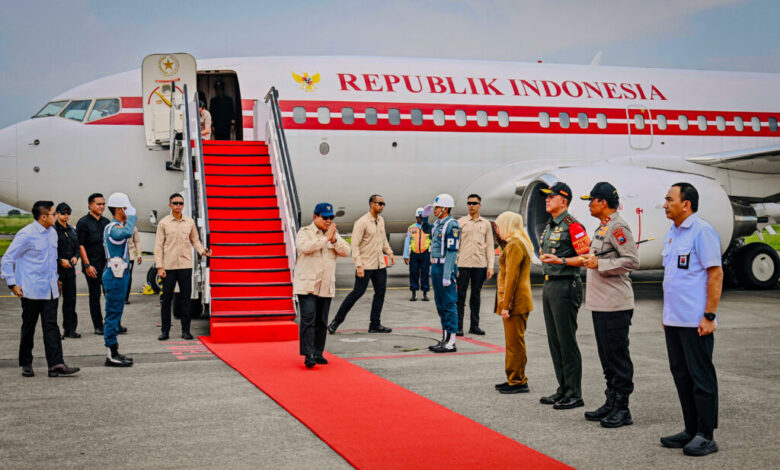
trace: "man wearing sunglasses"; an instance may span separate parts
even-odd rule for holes
[[[470,310],[470,334],[481,335],[486,334],[479,326],[479,318],[481,299],[481,289],[485,281],[493,278],[495,257],[494,252],[494,241],[492,224],[486,219],[480,216],[481,198],[478,194],[472,194],[467,197],[468,215],[457,220],[461,230],[460,247],[457,260],[458,272],[457,288],[458,292],[458,336],[463,336],[466,292],[471,283],[471,293],[469,302]]]
[[[353,228],[351,243],[352,256],[356,267],[356,275],[353,291],[349,293],[340,306],[334,319],[327,328],[332,335],[345,319],[347,314],[356,302],[365,293],[370,279],[374,290],[370,318],[369,333],[389,333],[393,330],[382,325],[380,319],[386,289],[387,275],[387,264],[383,255],[386,254],[390,265],[394,264],[394,255],[387,239],[384,220],[380,215],[386,205],[384,199],[381,195],[375,194],[369,198],[369,212],[356,221]]]
[[[193,339],[190,330],[190,303],[192,284],[191,280],[193,264],[191,249],[193,248],[202,256],[211,256],[211,251],[203,247],[200,241],[197,228],[193,219],[183,214],[184,200],[181,194],[175,193],[169,197],[169,205],[171,213],[163,218],[158,224],[156,234],[154,254],[158,274],[163,280],[163,291],[161,299],[161,333],[157,339],[161,341],[169,339],[169,333],[171,326],[171,305],[174,295],[175,285],[178,284],[182,300],[180,317],[182,329],[181,338],[189,340]]]
[[[323,355],[327,333],[327,322],[330,305],[335,293],[335,271],[337,258],[349,256],[350,252],[349,245],[341,238],[333,221],[334,216],[332,204],[323,202],[314,207],[313,223],[299,230],[295,242],[298,255],[294,272],[294,294],[298,296],[300,308],[300,354],[304,356],[304,363],[307,368],[311,368],[318,364],[328,364]]]
[[[103,246],[103,233],[105,228],[110,222],[103,214],[106,206],[105,197],[100,193],[93,193],[88,198],[89,213],[81,218],[76,225],[80,247],[80,252],[83,271],[87,281],[89,293],[89,307],[95,335],[103,335],[103,315],[101,309],[101,293],[103,292],[102,275],[107,263]],[[128,331],[120,325],[120,334]]]
[[[58,256],[57,271],[62,287],[62,299],[63,331],[62,338],[81,338],[80,334],[76,332],[78,322],[76,310],[76,276],[75,267],[79,258],[79,248],[78,236],[75,229],[68,224],[72,210],[67,203],[63,202],[56,206],[57,223],[55,223],[55,228],[58,238]]]

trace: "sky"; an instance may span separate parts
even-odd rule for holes
[[[28,118],[51,98],[75,86],[112,74],[138,68],[144,55],[156,52],[189,52],[199,59],[230,56],[296,55],[357,55],[431,57],[585,64],[601,51],[603,65],[767,72],[780,72],[780,0],[403,0],[385,1],[363,0],[209,1],[167,2],[99,0],[38,1],[0,0],[0,128]]]

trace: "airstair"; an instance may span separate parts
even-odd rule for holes
[[[210,341],[215,342],[245,342],[291,340],[297,338],[296,303],[293,295],[292,272],[295,262],[295,235],[300,227],[300,206],[282,124],[277,91],[272,87],[264,102],[256,102],[254,108],[255,135],[264,135],[265,140],[245,141],[201,141],[196,94],[189,96],[184,88],[186,121],[182,140],[186,143],[187,183],[192,200],[193,214],[199,229],[201,238],[212,251],[211,258],[201,258],[193,277],[200,291],[205,313],[210,314]]]

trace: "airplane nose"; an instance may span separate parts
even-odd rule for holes
[[[17,173],[17,133],[16,124],[0,130],[0,201],[13,206],[17,206],[18,202],[17,181],[16,177]]]

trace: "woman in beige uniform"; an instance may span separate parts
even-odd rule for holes
[[[519,214],[507,211],[499,215],[495,222],[497,236],[506,243],[499,260],[499,272],[497,283],[496,313],[503,318],[506,346],[505,367],[507,381],[496,385],[496,389],[504,394],[529,392],[525,370],[527,359],[524,335],[529,314],[533,307],[530,284],[530,265],[532,261],[533,246],[523,227],[523,220]]]

